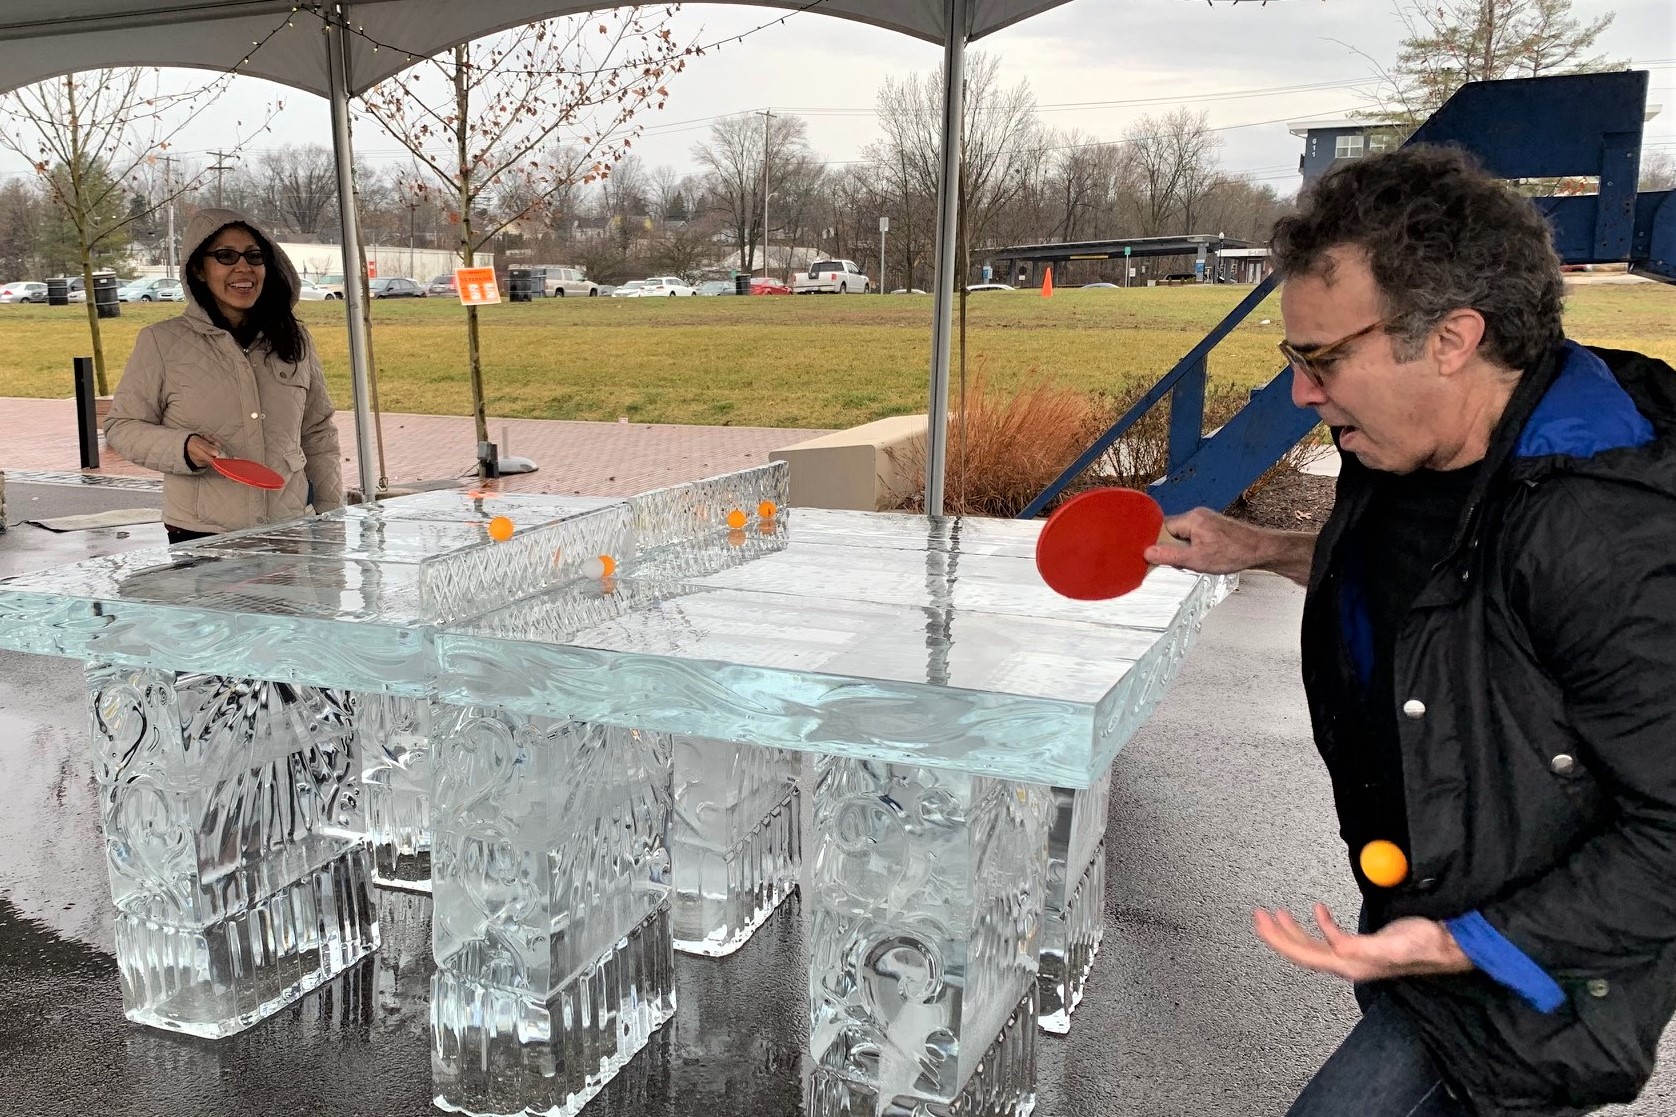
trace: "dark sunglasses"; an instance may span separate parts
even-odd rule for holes
[[[206,257],[214,260],[221,265],[230,267],[236,264],[241,258],[252,267],[263,267],[266,263],[265,255],[260,247],[254,246],[242,252],[230,247],[221,247],[206,252]]]
[[[1324,381],[1328,371],[1327,365],[1344,347],[1357,340],[1391,324],[1395,320],[1394,316],[1373,323],[1330,343],[1312,348],[1306,353],[1284,340],[1278,343],[1278,348],[1291,367],[1304,375],[1319,388],[1325,388]]]

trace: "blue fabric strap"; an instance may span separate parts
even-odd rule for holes
[[[1478,968],[1500,984],[1512,990],[1540,1012],[1553,1014],[1566,1002],[1566,994],[1552,977],[1490,924],[1480,912],[1474,911],[1444,922],[1461,949]]]

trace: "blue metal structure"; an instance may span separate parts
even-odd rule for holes
[[[1644,70],[1472,83],[1462,87],[1407,142],[1458,146],[1472,152],[1492,173],[1507,179],[1598,177],[1599,194],[1535,199],[1554,226],[1556,250],[1564,264],[1627,262],[1636,273],[1676,282],[1676,191],[1637,194],[1648,76]],[[1124,435],[1140,416],[1167,397],[1172,401],[1168,474],[1149,489],[1170,515],[1197,506],[1225,509],[1318,423],[1315,414],[1290,402],[1291,373],[1284,368],[1212,437],[1201,435],[1208,353],[1279,284],[1272,275],[1258,286],[1166,375],[1020,514],[1033,518]]]

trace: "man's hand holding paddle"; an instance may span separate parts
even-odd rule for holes
[[[1177,543],[1161,541],[1145,550],[1145,562],[1210,574],[1231,574],[1253,569],[1272,571],[1304,586],[1308,583],[1316,537],[1314,533],[1286,532],[1254,526],[1200,507],[1164,520],[1163,528]]]

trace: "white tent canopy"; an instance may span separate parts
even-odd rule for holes
[[[55,0],[49,4],[0,3],[0,73],[5,87],[13,88],[74,70],[137,65],[178,66],[239,71],[328,97],[330,80],[315,10],[327,5],[286,0]],[[347,6],[351,23],[367,37],[352,39],[349,53],[350,95],[357,95],[408,66],[406,55],[427,56],[463,42],[538,19],[603,8],[610,4],[541,0],[360,0]],[[716,0],[725,3],[811,12],[854,20],[939,43],[947,41],[947,0],[755,0]],[[967,39],[977,39],[1067,0],[967,0]],[[374,41],[400,48],[400,53],[372,49]],[[266,41],[245,66],[239,65],[256,43]]]
[[[174,66],[239,72],[319,94],[330,99],[344,224],[345,275],[358,271],[357,226],[352,199],[347,100],[407,67],[410,61],[519,24],[608,6],[557,0],[361,0],[328,4],[303,0],[56,0],[44,5],[0,1],[0,92],[74,71],[120,66]],[[963,105],[965,43],[1067,2],[1063,0],[717,0],[724,3],[827,15],[874,25],[945,45],[945,119],[928,430],[926,510],[941,514],[954,272],[955,189]],[[373,463],[366,343],[358,286],[345,287],[362,489],[371,495],[377,476]],[[353,27],[355,35],[325,33],[333,23]]]

